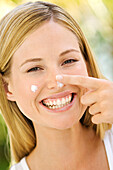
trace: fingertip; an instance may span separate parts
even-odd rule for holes
[[[85,95],[81,96],[81,103],[84,104],[85,104],[84,96]]]
[[[93,119],[93,115],[91,119],[91,120],[93,124],[97,124],[97,122],[95,122],[94,117]]]
[[[91,120],[93,122],[91,123],[98,124],[102,123],[100,119],[95,116],[92,116]]]

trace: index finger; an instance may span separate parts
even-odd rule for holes
[[[64,75],[57,75],[56,79],[61,81],[61,82],[65,84],[69,83],[67,84],[78,85],[86,88],[95,89],[100,88],[106,80],[104,79],[100,79],[92,77],[88,77],[79,75],[66,75],[62,74]]]

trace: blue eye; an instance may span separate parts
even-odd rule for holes
[[[69,59],[69,60],[64,61],[62,65],[69,64],[74,63],[72,62],[77,62],[78,60],[73,59]]]
[[[35,72],[40,70],[42,68],[38,67],[34,67],[32,68],[27,71],[28,73],[31,72]]]

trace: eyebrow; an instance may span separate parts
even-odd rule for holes
[[[33,62],[42,61],[44,59],[40,58],[31,58],[33,59],[28,59],[23,62],[20,66],[21,67],[25,64],[29,62]]]
[[[81,52],[79,50],[74,48],[75,49],[69,49],[63,52],[58,56],[61,56],[68,54],[66,53],[75,52]]]
[[[30,58],[32,59],[28,59],[23,62],[20,66],[21,67],[25,64],[31,62],[38,62],[44,60],[41,58]],[[59,57],[60,57],[67,54],[67,53],[74,52],[81,52],[77,49],[69,49],[65,51],[60,54]]]

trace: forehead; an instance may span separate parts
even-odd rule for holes
[[[18,49],[15,53],[14,56],[22,55],[26,56],[26,52],[27,54],[27,56],[35,55],[37,53],[42,56],[46,54],[44,53],[51,53],[52,55],[57,54],[60,52],[64,51],[70,48],[75,48],[79,49],[78,41],[75,34],[73,32],[62,25],[58,23],[52,21],[48,21],[50,22],[45,23],[38,28],[26,38],[26,39],[23,43]]]

